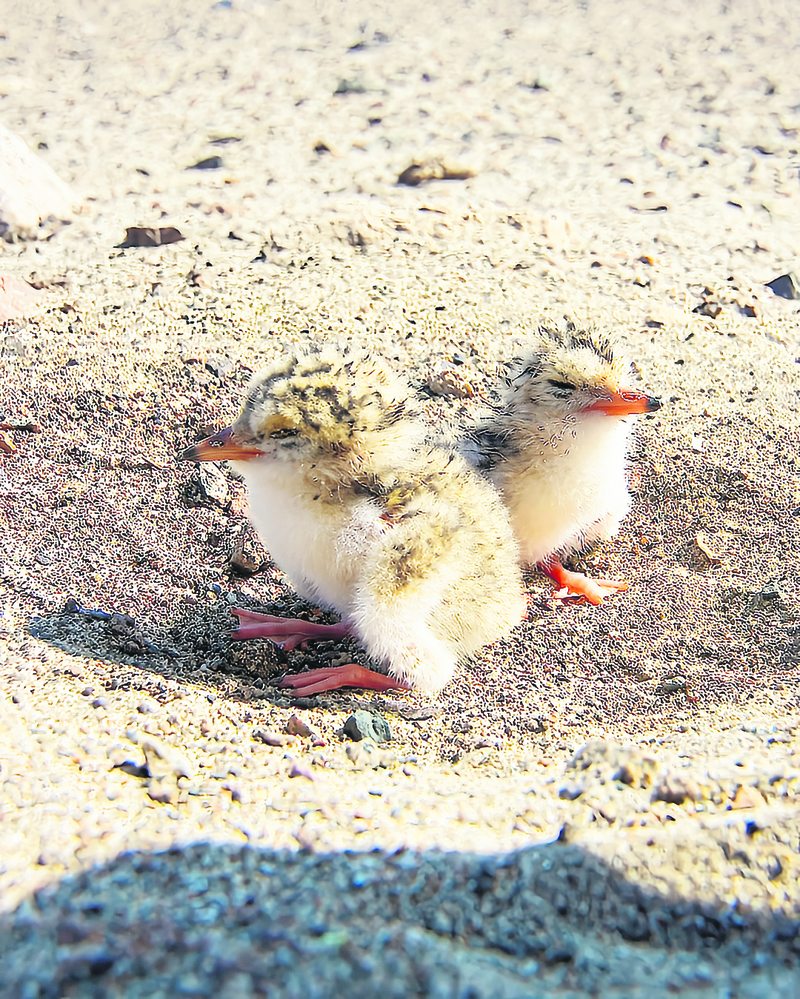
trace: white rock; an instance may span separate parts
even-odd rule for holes
[[[50,217],[65,219],[72,215],[75,198],[69,186],[61,180],[47,163],[33,152],[19,136],[0,124],[0,236],[9,231],[34,231],[41,221]]]

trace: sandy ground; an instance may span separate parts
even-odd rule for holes
[[[64,0],[6,10],[0,26],[0,122],[23,136],[81,194],[82,212],[46,239],[0,244],[1,269],[44,286],[49,311],[0,328],[0,420],[40,423],[41,433],[13,432],[16,454],[0,456],[0,990],[4,995],[375,996],[788,995],[800,993],[798,663],[800,304],[775,297],[764,283],[798,266],[800,113],[795,85],[800,25],[779,3],[521,4],[135,3]],[[618,538],[592,556],[592,567],[629,578],[632,589],[601,608],[552,606],[544,579],[530,575],[531,620],[465,668],[439,701],[341,693],[292,706],[271,684],[278,672],[358,654],[343,644],[287,655],[260,646],[230,647],[229,603],[304,611],[272,564],[247,579],[231,573],[230,555],[247,531],[240,485],[223,479],[218,503],[193,505],[193,469],[174,464],[176,450],[230,420],[249,372],[297,341],[355,341],[393,356],[416,386],[453,357],[479,385],[538,321],[566,315],[604,325],[628,346],[644,385],[665,400],[663,411],[641,422],[633,457],[634,509]],[[379,746],[346,740],[341,725],[358,706],[383,714],[393,739]],[[467,179],[398,186],[402,170],[431,156],[475,174]],[[117,248],[129,226],[177,226],[186,239],[161,248]],[[428,416],[441,427],[464,415],[450,399],[428,398]],[[106,622],[64,611],[66,600],[131,616]],[[208,156],[222,157],[217,170],[186,169]],[[286,734],[292,714],[313,734]]]

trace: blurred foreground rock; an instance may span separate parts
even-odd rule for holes
[[[5,274],[0,274],[0,322],[26,317],[40,310],[43,306],[43,297],[40,292],[32,287],[25,281],[13,275]]]
[[[72,216],[75,197],[69,186],[60,179],[46,162],[33,152],[19,136],[0,124],[0,236],[11,238],[18,234],[34,236],[40,224],[48,218],[66,219]]]

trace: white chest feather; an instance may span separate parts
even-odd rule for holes
[[[354,586],[366,550],[385,527],[374,504],[367,498],[351,498],[351,502],[331,503],[316,497],[304,477],[291,470],[251,461],[237,466],[246,479],[249,497],[249,515],[272,559],[284,571],[299,594],[320,603],[344,616],[351,611]]]
[[[605,418],[583,425],[573,437],[571,429],[557,436],[547,445],[533,443],[520,454],[497,466],[492,477],[505,498],[525,562],[539,562],[554,553],[563,553],[580,548],[592,525],[607,518],[618,520],[627,512],[628,496],[625,472],[625,451],[629,428],[620,421],[610,422]]]

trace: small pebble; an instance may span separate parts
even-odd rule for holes
[[[214,170],[222,168],[223,164],[223,159],[218,155],[214,155],[200,160],[186,168],[193,170]]]
[[[256,729],[253,733],[253,738],[269,746],[280,747],[289,744],[290,740],[287,736],[264,730]]]
[[[296,715],[292,715],[288,720],[285,727],[286,733],[304,738],[312,737],[312,731],[304,721]]]
[[[377,743],[390,741],[392,737],[390,727],[384,718],[378,714],[361,709],[357,711],[346,720],[343,729],[345,735],[355,742],[368,738]]]
[[[227,477],[222,470],[211,464],[197,466],[187,481],[184,491],[185,498],[191,505],[227,508],[230,501],[230,493]]]
[[[792,300],[800,299],[800,283],[797,278],[793,273],[786,273],[768,282],[766,286],[770,288],[775,295],[782,298]]]

